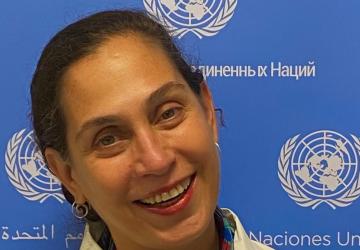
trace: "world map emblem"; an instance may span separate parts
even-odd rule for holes
[[[41,203],[49,198],[53,198],[62,203],[65,199],[61,191],[61,186],[58,180],[51,173],[48,169],[38,147],[34,140],[33,131],[26,133],[26,128],[13,135],[11,139],[8,141],[7,148],[5,155],[5,168],[10,181],[17,191],[27,199],[33,201],[38,201]]]
[[[317,208],[321,204],[326,204],[333,208],[350,206],[360,195],[360,178],[359,167],[360,139],[356,136],[351,134],[347,137],[334,131],[326,130],[319,130],[302,137],[298,135],[288,139],[282,147],[278,161],[278,174],[283,188],[294,201],[299,205],[305,207]]]
[[[189,33],[193,33],[200,39],[206,36],[214,36],[222,29],[223,29],[232,17],[234,13],[237,4],[237,0],[143,0],[145,8],[150,15],[158,20],[169,30],[172,35],[180,38]]]

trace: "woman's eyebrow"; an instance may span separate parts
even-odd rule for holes
[[[174,91],[181,90],[181,92],[185,91],[186,90],[186,86],[176,81],[171,81],[166,83],[156,90],[150,94],[150,95],[146,101],[145,105],[147,106],[145,107],[150,107],[157,103],[163,97]]]
[[[119,122],[119,118],[117,116],[113,115],[107,115],[109,116],[96,117],[87,121],[82,125],[78,131],[75,136],[75,140],[78,140],[85,131],[92,128],[117,123]]]

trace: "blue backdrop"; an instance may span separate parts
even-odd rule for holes
[[[72,217],[70,205],[65,202],[55,179],[48,173],[33,141],[29,117],[29,90],[30,80],[42,48],[59,29],[83,16],[101,10],[119,8],[145,9],[167,24],[193,64],[203,70],[213,94],[216,105],[224,110],[226,127],[220,129],[222,176],[220,206],[230,208],[238,214],[250,236],[277,249],[360,249],[360,222],[357,217],[360,206],[360,175],[359,164],[360,142],[359,87],[360,71],[360,2],[356,0],[341,1],[335,0],[302,1],[266,0],[145,0],[141,1],[119,0],[77,0],[25,1],[13,0],[2,2],[0,49],[1,117],[0,147],[3,153],[0,186],[2,197],[0,221],[1,230],[0,249],[78,249],[82,235],[83,225]]]

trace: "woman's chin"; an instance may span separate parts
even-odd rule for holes
[[[211,225],[212,227],[212,220],[208,221],[209,216],[206,218],[205,216],[201,218],[194,216],[194,217],[182,222],[182,223],[170,229],[163,231],[157,232],[156,238],[158,239],[159,245],[163,248],[168,249],[175,248],[183,246],[183,247],[191,245],[195,242],[201,241],[201,238],[207,238],[207,234],[212,232]],[[210,218],[214,218],[211,215]]]

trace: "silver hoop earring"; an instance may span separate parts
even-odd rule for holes
[[[216,146],[219,153],[221,153],[221,149],[219,144],[216,142],[215,141],[215,146]]]
[[[84,219],[87,215],[89,211],[89,206],[86,204],[78,204],[74,202],[72,205],[72,212],[75,217],[79,219]]]

